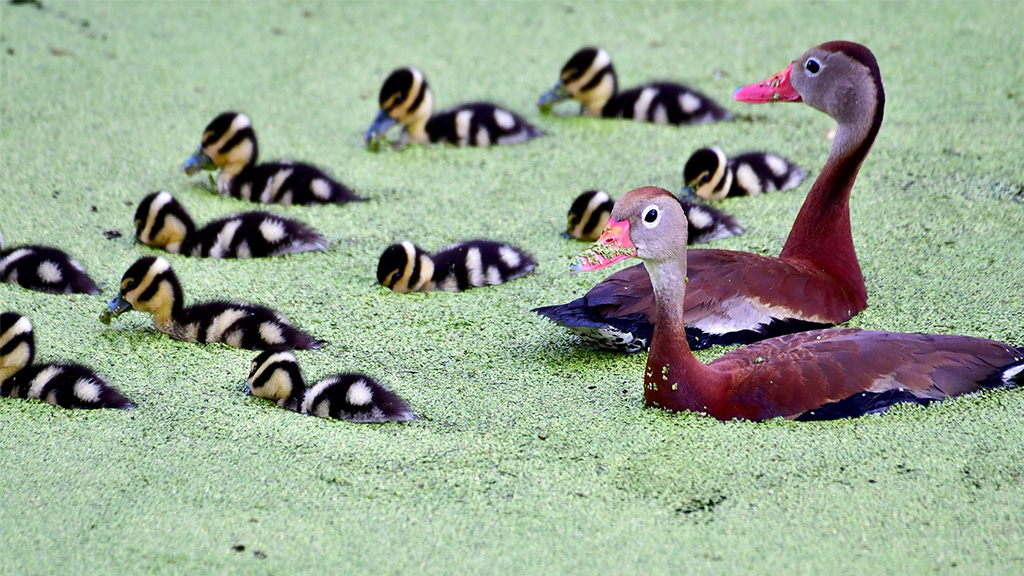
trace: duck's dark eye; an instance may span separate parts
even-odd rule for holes
[[[125,289],[127,290],[131,290],[135,288],[137,284],[136,280],[132,279],[131,279],[127,281]]]
[[[821,64],[817,59],[813,58],[809,58],[805,63],[805,69],[811,76],[816,75],[820,72],[821,68]]]
[[[656,221],[658,217],[658,212],[655,208],[651,208],[646,212],[644,217],[644,221],[648,223],[652,223]]]
[[[705,173],[705,174],[700,177],[699,181],[699,185],[701,185],[705,184],[710,181],[711,177],[710,174]]]

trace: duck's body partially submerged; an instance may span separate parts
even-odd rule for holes
[[[262,353],[253,360],[245,388],[251,395],[271,400],[284,408],[305,414],[360,423],[371,423],[414,420],[416,416],[405,401],[383,385],[365,374],[353,373],[339,374],[322,379],[312,386],[307,386],[295,357],[290,351],[270,350]]]
[[[742,344],[777,335],[843,323],[865,308],[868,296],[854,248],[850,223],[849,198],[857,174],[882,124],[885,96],[875,57],[863,46],[846,42],[830,42],[811,51],[778,78],[739,90],[735,97],[747,102],[803,101],[837,120],[837,132],[828,160],[808,194],[779,257],[775,258],[750,253],[720,250],[690,250],[686,310],[687,332],[691,348],[697,349],[716,344]],[[585,296],[567,304],[540,309],[542,314],[580,334],[588,343],[606,349],[631,352],[644,349],[650,342],[655,318],[655,297],[647,271],[642,264],[618,271],[590,290]]]
[[[464,104],[433,115],[433,94],[422,72],[415,68],[409,67],[394,70],[383,84],[379,96],[380,111],[364,136],[369,146],[373,146],[383,140],[385,133],[397,123],[403,126],[399,144],[413,144],[445,143],[461,146],[474,146],[485,147],[496,145],[516,144],[544,135],[541,131],[517,114],[495,104],[484,102]]]
[[[578,240],[595,241],[603,230],[610,216],[614,202],[606,192],[599,190],[585,191],[574,200],[567,214],[567,236]],[[689,228],[688,240],[690,244],[704,243],[744,233],[744,228],[731,216],[715,208],[687,199],[680,199],[680,205],[687,217]]]
[[[125,273],[120,284],[120,294],[109,302],[109,310],[105,310],[101,320],[109,324],[112,318],[132,309],[150,313],[157,329],[175,339],[203,344],[221,342],[237,348],[252,349],[317,349],[324,343],[295,327],[282,315],[265,307],[252,304],[223,301],[213,301],[185,307],[183,290],[168,261],[161,257],[148,257],[137,260]]]
[[[62,408],[133,408],[133,404],[92,370],[79,364],[64,362],[32,366],[35,354],[34,330],[31,321],[23,315],[13,312],[0,313],[0,397],[37,399]]]
[[[258,147],[256,137],[248,117],[236,112],[226,112],[217,116],[205,129],[200,146],[183,164],[182,170],[190,176],[202,170],[221,169],[216,179],[216,190],[222,195],[253,202],[291,204],[342,203],[363,200],[352,191],[315,166],[297,162],[274,162],[258,164]]]
[[[87,275],[83,266],[64,252],[54,247],[35,245],[16,246],[8,249],[4,249],[3,237],[0,233],[0,281],[16,284],[30,290],[52,293],[73,293],[96,294],[100,292],[94,281]]]
[[[587,47],[576,52],[562,68],[559,82],[540,98],[538,104],[543,112],[549,110],[558,102],[571,98],[581,102],[581,114],[594,117],[622,118],[651,123],[680,125],[705,123],[731,119],[731,114],[708,97],[689,87],[671,82],[660,82],[645,84],[622,92],[618,92],[618,80],[609,55],[603,48]]]
[[[140,203],[135,215],[134,224],[138,241],[149,246],[189,256],[216,258],[245,258],[266,257],[327,249],[327,242],[320,234],[302,222],[267,212],[245,212],[216,220],[198,229],[183,206],[167,192],[158,192],[146,196]]]
[[[535,268],[536,262],[530,255],[511,245],[487,240],[474,240],[455,244],[432,255],[408,241],[389,246],[380,257],[377,272],[378,282],[396,292],[427,291],[462,291],[470,288],[501,284],[529,273]]]
[[[707,201],[718,200],[731,196],[753,196],[775,191],[785,191],[797,186],[806,178],[806,171],[794,163],[776,154],[761,152],[746,152],[727,159],[723,151],[715,146],[698,150],[691,155],[684,167],[682,197],[695,195]]]
[[[640,188],[621,198],[597,247],[581,256],[574,269],[591,271],[628,257],[640,257],[646,264],[656,298],[655,328],[645,371],[644,392],[647,405],[668,410],[702,412],[722,420],[735,419],[762,420],[775,417],[810,420],[857,416],[882,411],[898,401],[922,404],[986,388],[1024,384],[1024,349],[989,340],[960,336],[899,333],[849,329],[816,330],[767,339],[733,351],[705,366],[693,356],[686,337],[684,295],[688,289],[685,238],[685,218],[669,192],[656,188]]]

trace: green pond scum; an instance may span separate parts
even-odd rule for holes
[[[887,95],[885,120],[851,194],[851,221],[870,305],[846,325],[885,330],[968,334],[1024,346],[1024,155],[1024,68],[1019,64],[1024,3],[315,2],[203,3],[46,0],[35,4],[0,3],[0,223],[6,244],[56,245],[81,263],[105,294],[50,295],[0,283],[0,309],[23,312],[34,324],[38,362],[73,361],[88,365],[138,406],[133,410],[67,411],[38,402],[0,398],[0,574],[360,573],[365,574],[1022,574],[1024,565],[1024,390],[998,390],[917,408],[901,406],[879,416],[825,423],[729,422],[647,408],[642,401],[646,354],[625,356],[593,351],[530,309],[570,301],[628,262],[591,274],[568,275],[564,265],[580,248],[563,237],[566,207],[581,191],[600,188],[617,198],[645,184],[679,190],[683,163],[699,147],[777,151],[809,170],[808,182],[793,190],[715,203],[745,226],[748,233],[707,245],[777,256],[808,189],[828,156],[830,119],[805,105],[746,105],[730,100],[737,87],[768,78],[810,47],[835,38],[863,43],[877,56]],[[202,222],[249,210],[265,210],[307,222],[331,240],[330,251],[250,260],[208,260],[168,256],[191,302],[230,298],[269,306],[331,345],[295,354],[307,374],[367,373],[407,400],[421,420],[375,426],[300,417],[238,390],[254,354],[222,345],[199,346],[160,335],[147,315],[126,315],[108,327],[96,317],[133,261],[158,253],[134,241],[133,215],[141,198],[155,190],[168,190]],[[321,167],[370,201],[336,206],[265,206],[224,198],[180,171],[181,160],[196,148],[197,129],[223,110],[243,111],[260,131],[260,159],[295,159]],[[374,155],[362,137],[387,72],[413,64],[429,78],[438,111],[463,102],[492,101],[520,114],[547,134],[528,143],[482,149],[427,146]],[[578,117],[574,101],[541,115],[537,103],[574,50],[600,45],[612,56],[622,87],[663,79],[685,83],[727,107],[736,121],[675,127]],[[458,293],[396,294],[376,284],[375,268],[382,249],[407,238],[429,247],[481,237],[513,243],[537,258],[537,272],[507,284]],[[697,353],[707,363],[726,351],[714,348]]]

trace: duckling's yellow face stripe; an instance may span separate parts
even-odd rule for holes
[[[170,263],[164,258],[160,257],[156,259],[141,279],[131,278],[122,278],[121,287],[122,297],[132,305],[134,309],[169,318],[173,307],[175,297],[170,283],[159,279],[158,276],[170,270]],[[143,298],[150,290],[154,282],[160,282],[151,297]]]
[[[30,364],[32,357],[32,345],[28,341],[23,341],[6,354],[0,357],[0,384]],[[0,350],[16,337],[33,331],[32,324],[27,317],[22,316],[0,334]]]
[[[247,380],[251,395],[275,401],[287,399],[291,395],[294,385],[288,372],[280,368],[279,363],[298,363],[292,352],[279,352],[269,356],[262,364],[256,366]]]
[[[169,203],[173,201],[173,197],[168,192],[161,192],[151,201],[145,222],[136,222],[136,229],[142,226],[137,236],[139,241],[149,246],[165,249],[173,253],[178,253],[187,235],[187,229],[185,225],[179,218],[172,214],[167,214],[164,219],[163,226],[158,229],[153,229],[161,213]]]
[[[204,133],[202,139],[202,151],[212,160],[213,164],[233,172],[239,171],[252,160],[254,153],[253,141],[248,138],[227,150],[221,150],[239,131],[251,127],[251,121],[243,114],[238,114],[233,120],[228,129],[220,137],[215,140],[216,135],[211,130]]]
[[[403,293],[415,290],[417,289],[417,285],[410,286],[410,282],[413,281],[420,285],[419,278],[412,278],[415,271],[417,255],[415,246],[409,241],[402,241],[401,245],[406,255],[400,276],[396,281],[389,283],[389,286],[393,291]],[[419,275],[422,276],[422,269]],[[389,277],[393,277],[394,272]],[[394,271],[399,272],[399,270]]]

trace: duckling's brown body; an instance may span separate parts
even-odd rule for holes
[[[570,97],[581,102],[581,114],[594,117],[621,118],[650,123],[678,125],[699,124],[731,119],[731,113],[703,94],[689,87],[671,82],[653,82],[619,92],[617,76],[609,54],[601,48],[587,47],[576,52],[562,68],[559,82],[542,96],[538,104],[544,112],[555,104]]]
[[[296,162],[274,162],[258,164],[258,144],[248,116],[235,112],[225,112],[216,117],[204,130],[201,145],[181,168],[190,176],[201,170],[221,169],[215,183],[219,194],[253,202],[291,204],[342,203],[363,200],[352,191],[315,166]]]
[[[91,369],[79,364],[64,362],[32,366],[35,353],[34,329],[29,319],[15,312],[4,312],[0,318],[0,397],[37,399],[64,408],[133,408],[132,404]]]
[[[423,74],[417,69],[409,67],[393,71],[382,86],[379,97],[380,111],[365,136],[369,145],[381,140],[388,129],[398,122],[403,128],[399,144],[409,144],[446,143],[461,146],[475,146],[484,147],[520,143],[542,135],[541,131],[517,114],[495,104],[484,102],[464,104],[433,115],[433,95]]]
[[[535,268],[536,262],[530,255],[511,245],[487,240],[474,240],[456,244],[432,255],[408,241],[390,246],[383,253],[378,264],[377,275],[379,283],[397,292],[424,291],[461,291],[475,287],[501,284],[529,273]]]
[[[246,212],[219,219],[197,229],[187,211],[167,191],[149,194],[141,201],[135,215],[136,238],[143,244],[188,256],[218,258],[250,258],[265,257],[327,249],[326,239],[304,223],[267,212]]]
[[[286,348],[291,349],[317,349],[324,343],[295,327],[279,313],[258,305],[225,301],[213,301],[185,307],[183,303],[184,295],[179,282],[168,261],[161,257],[141,258],[127,270],[121,281],[119,295],[110,302],[109,311],[100,317],[106,323],[123,312],[133,309],[150,313],[157,329],[175,339],[203,344],[221,342],[237,348],[258,349]]]
[[[296,359],[290,351],[265,351],[254,359],[246,383],[246,388],[251,395],[275,401],[281,407],[305,414],[362,423],[412,420],[417,418],[405,401],[378,382],[365,374],[351,373],[339,374],[322,379],[311,387],[307,386]]]

